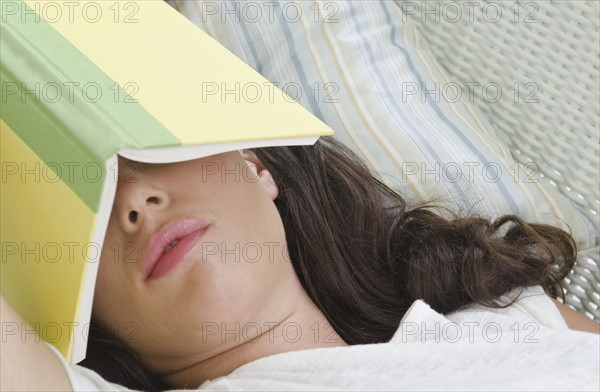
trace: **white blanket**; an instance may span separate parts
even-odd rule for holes
[[[568,330],[566,324],[555,306],[539,286],[524,290],[517,303],[505,309],[493,309],[477,305],[444,316],[434,311],[423,301],[415,301],[401,322],[397,331],[389,343],[314,349],[278,354],[250,362],[226,376],[207,382],[200,386],[200,390],[492,390],[600,390],[600,335]],[[64,362],[75,390],[108,391],[129,390],[103,380],[96,374],[79,366],[69,367]]]

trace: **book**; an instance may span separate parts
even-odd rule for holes
[[[0,79],[2,96],[0,114],[2,181],[0,209],[2,254],[0,277],[2,294],[30,326],[10,326],[3,334],[31,335],[33,327],[42,338],[52,343],[72,365],[84,359],[98,262],[116,189],[117,154],[136,161],[158,163],[181,161],[239,149],[281,145],[312,144],[321,136],[332,135],[333,131],[299,104],[162,1],[66,1],[0,0]]]

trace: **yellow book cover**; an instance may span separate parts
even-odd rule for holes
[[[137,161],[159,163],[187,160],[243,148],[314,143],[319,136],[334,134],[327,126],[161,0],[139,1],[66,1],[0,0],[0,58],[1,108],[0,113],[2,180],[0,212],[2,253],[0,276],[2,294],[31,326],[8,326],[4,334],[28,334],[34,329],[47,341],[55,345],[73,365],[84,358],[98,261],[116,189],[117,154]]]

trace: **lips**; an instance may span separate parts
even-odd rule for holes
[[[208,229],[209,225],[199,220],[180,220],[168,224],[153,235],[150,239],[143,258],[142,267],[142,275],[144,280],[156,279],[164,276],[183,262],[186,258],[197,246]]]

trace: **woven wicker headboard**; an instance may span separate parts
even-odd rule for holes
[[[403,10],[403,15],[415,23],[429,42],[438,60],[452,78],[490,120],[509,147],[515,159],[533,168],[537,179],[549,182],[577,204],[594,220],[598,223],[600,207],[600,135],[599,34],[600,2],[592,0],[576,1],[449,1],[445,0],[421,2],[397,0],[396,4]],[[599,319],[600,283],[599,260],[600,247],[581,250],[577,265],[565,283],[568,304]]]

